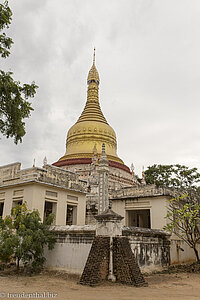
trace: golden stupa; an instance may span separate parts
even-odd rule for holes
[[[98,93],[100,80],[98,71],[95,65],[95,48],[94,50],[93,63],[91,68],[88,74],[87,82],[88,86],[87,95],[87,100],[83,111],[80,116],[78,120],[69,130],[67,136],[66,147],[66,151],[65,155],[60,158],[58,162],[54,163],[54,165],[61,166],[65,166],[65,165],[90,163],[92,158],[94,154],[94,148],[97,152],[98,156],[100,156],[102,149],[102,145],[104,142],[105,146],[106,152],[110,165],[116,166],[116,167],[129,170],[124,164],[122,160],[118,157],[117,152],[117,146],[116,135],[113,129],[108,123],[101,110],[99,102],[99,97]]]

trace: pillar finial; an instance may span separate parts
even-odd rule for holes
[[[93,64],[95,64],[95,52],[96,50],[94,46],[94,49],[93,60]]]
[[[146,185],[146,181],[145,176],[144,166],[143,165],[142,172],[142,177],[141,184]]]
[[[46,166],[47,164],[47,160],[46,155],[43,160],[43,166]]]

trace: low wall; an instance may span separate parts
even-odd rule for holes
[[[81,226],[74,225],[70,226],[54,226],[52,229],[55,234],[57,240],[54,249],[50,251],[46,249],[45,251],[46,263],[46,267],[51,269],[62,270],[66,271],[73,274],[81,274],[84,268],[93,240],[95,236],[95,226],[87,225]]]
[[[171,264],[175,264],[191,262],[196,260],[196,257],[193,249],[188,246],[184,241],[175,236],[172,236],[171,240],[171,244],[170,249],[171,247],[170,256],[171,260],[170,261]],[[198,244],[197,246],[197,250],[199,251],[200,254],[200,244]]]
[[[170,263],[170,235],[166,234],[164,231],[160,230],[142,228],[134,227],[123,227],[123,235],[129,237],[129,241],[131,245],[131,248],[137,260],[142,272],[151,272],[156,270],[160,270],[165,267],[167,267]]]
[[[70,226],[55,226],[51,229],[55,232],[57,239],[54,249],[51,251],[45,250],[46,263],[46,267],[51,269],[64,270],[70,273],[77,274],[81,274],[84,268],[95,234],[95,226],[91,225],[77,226],[74,225]],[[139,228],[135,228],[123,227],[123,235],[128,237],[131,245],[131,248],[143,272],[151,272],[157,269],[161,269],[169,264],[170,254],[170,247],[169,236],[162,231]]]

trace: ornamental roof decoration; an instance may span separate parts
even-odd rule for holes
[[[93,64],[88,74],[88,76],[87,80],[88,84],[93,80],[97,83],[99,84],[100,81],[99,74],[96,68],[95,63],[95,47],[94,49],[93,60]]]

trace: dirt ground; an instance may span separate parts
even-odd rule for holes
[[[23,276],[16,276],[10,275],[4,276],[0,276],[0,299],[8,299],[13,298],[22,299],[31,299],[42,298],[53,299],[51,298],[62,300],[108,300],[126,300],[131,299],[144,300],[142,299],[155,300],[169,299],[173,300],[178,299],[185,300],[200,299],[200,274],[191,273],[157,274],[145,277],[145,278],[148,283],[148,287],[135,288],[135,287],[117,284],[105,283],[101,286],[93,287],[83,286],[77,283],[78,278],[66,278],[68,277],[49,273],[44,273],[46,274],[35,275],[31,277]],[[29,296],[25,293],[36,293]],[[20,292],[21,296],[18,295]]]

